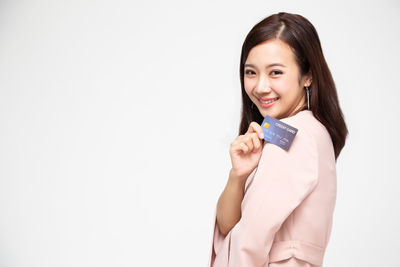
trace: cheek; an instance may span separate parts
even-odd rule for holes
[[[282,97],[290,97],[292,91],[296,86],[296,85],[290,77],[286,76],[287,77],[283,77],[280,79],[275,80],[272,85],[275,92],[281,96]]]
[[[249,94],[250,94],[254,87],[254,82],[250,80],[245,78],[244,81],[244,85],[245,91]]]
[[[291,85],[287,83],[287,80],[282,79],[278,80],[274,81],[275,82],[271,84],[272,88],[276,93],[282,97],[283,97],[288,94],[287,93],[289,90],[290,86]]]

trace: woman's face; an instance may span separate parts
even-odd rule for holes
[[[278,39],[272,39],[253,47],[250,51],[244,66],[244,86],[246,92],[263,117],[267,115],[279,119],[291,116],[301,109],[303,105],[307,105],[305,86],[310,86],[311,82],[311,76],[304,76],[299,83],[299,69],[295,61],[295,57],[290,47],[285,43]],[[273,101],[270,103],[264,103],[269,100]]]

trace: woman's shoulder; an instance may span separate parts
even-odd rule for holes
[[[309,128],[315,128],[315,122],[313,121],[311,111],[301,111],[296,114],[292,116],[280,119],[280,121],[289,125],[297,129],[296,135],[294,137],[292,142],[287,150],[281,148],[268,142],[265,142],[264,150],[266,154],[272,155],[276,158],[280,158],[280,161],[284,161],[293,162],[299,159],[303,159],[308,156],[309,158],[311,155],[315,158],[318,153],[317,144],[316,138],[313,132],[315,131]]]
[[[292,116],[281,119],[281,121],[286,123],[298,129],[297,135],[299,139],[305,140],[306,142],[313,143],[318,150],[322,151],[333,150],[333,145],[332,140],[328,131],[324,125],[315,117],[311,110],[303,110]]]
[[[303,176],[305,179],[312,178],[313,181],[317,180],[318,164],[320,150],[318,147],[317,141],[313,133],[308,127],[315,127],[314,125],[308,126],[310,123],[315,124],[310,117],[310,113],[302,111],[293,116],[281,119],[279,120],[297,129],[297,131],[288,149],[286,150],[270,142],[265,142],[259,164],[259,168],[262,168],[256,172],[262,172],[264,168],[271,172],[272,168],[278,172],[282,172],[282,175],[287,175],[295,177]],[[306,175],[298,175],[303,172]]]
[[[310,136],[314,138],[323,138],[330,135],[329,134],[329,133],[324,125],[316,118],[311,110],[303,110],[299,112],[292,116],[281,119],[281,121],[286,123],[298,129],[298,131],[301,131]]]

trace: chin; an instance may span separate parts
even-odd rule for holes
[[[264,118],[267,114],[268,115],[271,117],[275,117],[275,115],[276,113],[272,111],[268,111],[263,109],[263,110],[260,111],[260,113]]]
[[[276,118],[276,116],[279,116],[279,111],[276,111],[276,108],[272,107],[268,108],[263,108],[260,110],[259,110],[261,115],[264,117],[267,115],[271,117]]]

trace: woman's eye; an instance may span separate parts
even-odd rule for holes
[[[270,73],[281,74],[282,74],[282,72],[277,70],[275,70]]]
[[[245,74],[251,75],[252,74],[256,74],[251,70],[247,70],[246,69]]]

